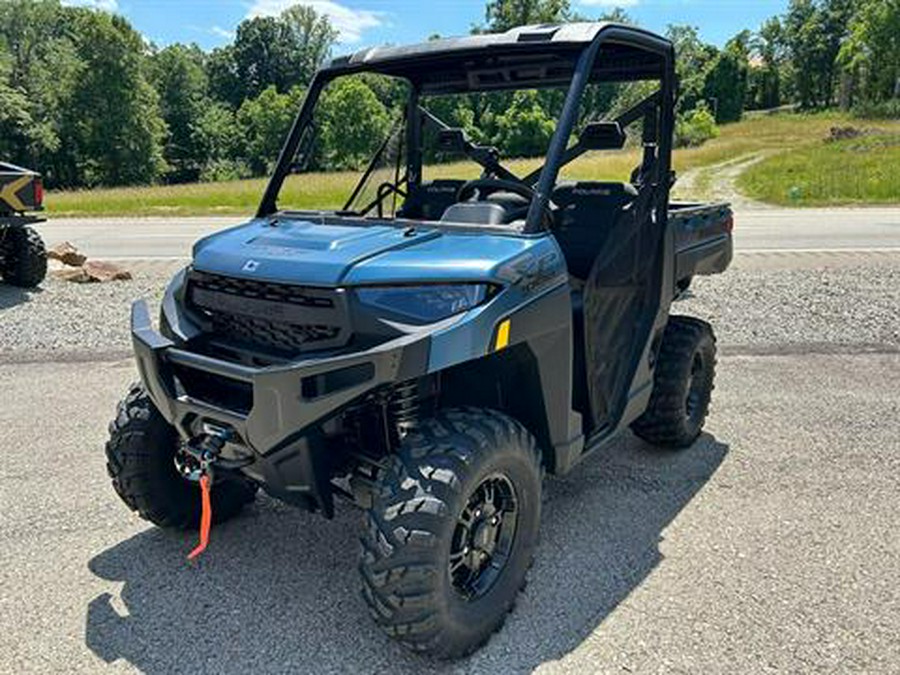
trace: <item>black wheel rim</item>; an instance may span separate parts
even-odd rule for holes
[[[685,403],[685,411],[688,418],[692,423],[696,423],[703,407],[703,401],[705,394],[705,363],[701,352],[696,352],[693,356],[689,378]]]
[[[515,541],[518,516],[518,504],[515,490],[511,481],[504,474],[493,474],[482,481],[469,498],[457,521],[452,540],[449,563],[450,580],[455,591],[466,600],[473,600],[484,596],[496,582],[508,563]]]

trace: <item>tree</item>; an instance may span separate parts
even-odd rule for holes
[[[509,107],[504,113],[498,116],[496,121],[498,130],[496,142],[505,157],[533,157],[543,155],[546,151],[556,126],[555,122],[542,107],[538,93],[534,91],[516,91]]]
[[[614,7],[613,9],[606,12],[597,17],[597,21],[602,21],[627,25],[636,25],[636,23],[630,15],[625,10],[620,7]]]
[[[345,76],[331,83],[323,94],[317,112],[317,122],[320,130],[321,152],[326,168],[360,170],[372,156],[387,136],[391,122],[388,111],[375,94],[360,77]]]
[[[203,181],[236,179],[251,176],[251,171],[245,158],[246,148],[246,138],[235,118],[235,113],[223,102],[208,101],[200,116],[196,121],[192,130],[192,142],[203,158],[199,179]]]
[[[718,53],[708,65],[704,78],[703,95],[706,101],[714,107],[716,122],[723,123],[739,121],[743,113],[747,91],[749,61],[750,31],[743,31],[729,41],[724,50]]]
[[[2,143],[5,155],[23,164],[42,167],[46,183],[52,186],[58,177],[54,157],[60,149],[59,121],[66,109],[82,68],[64,19],[65,10],[53,1],[10,0],[0,4],[0,44],[3,48],[3,80],[7,89],[1,114],[5,119],[2,129]]]
[[[792,0],[784,21],[785,39],[791,58],[793,78],[801,105],[808,108],[830,106],[833,100],[837,67],[836,61],[842,43],[847,34],[848,25],[854,9],[851,0]]]
[[[9,63],[11,59],[8,54],[0,48],[0,156],[9,157],[15,157],[16,151],[20,145],[22,140],[27,139],[33,126],[33,121],[30,116],[27,98],[22,90],[11,85],[10,80],[11,68]]]
[[[704,98],[704,90],[707,71],[717,55],[718,50],[714,47],[703,43],[699,36],[698,30],[695,26],[670,25],[667,30],[667,37],[674,43],[677,56],[676,69],[679,80],[679,111],[694,110]]]
[[[294,84],[306,85],[328,57],[339,35],[326,16],[318,14],[311,6],[297,4],[284,11],[279,20],[287,25],[294,50]]]
[[[784,86],[786,79],[785,72],[786,60],[784,32],[780,21],[776,16],[767,20],[756,34],[752,35],[749,44],[750,48],[748,80],[748,89],[745,107],[751,109],[767,109],[779,106],[785,95],[789,93]]]
[[[298,87],[285,94],[280,94],[274,85],[270,85],[258,97],[246,100],[237,111],[236,120],[242,139],[241,154],[254,175],[261,175],[269,172],[277,159],[287,133],[302,101],[303,91]]]
[[[900,98],[900,0],[869,0],[863,2],[851,24],[848,39],[841,49],[840,62],[845,72],[854,74],[859,81],[860,94],[867,102],[879,102],[894,98]]]
[[[77,85],[62,121],[62,137],[76,150],[68,155],[67,179],[72,184],[98,185],[119,185],[153,182],[166,167],[161,149],[167,129],[159,113],[159,97],[144,75],[142,59],[144,46],[142,38],[122,17],[81,8],[65,8],[66,18],[74,37],[76,53],[84,66]]]
[[[206,71],[209,84],[209,93],[214,99],[228,104],[231,108],[236,110],[244,100],[245,90],[238,73],[233,44],[228,46],[214,49],[206,60]]]
[[[276,17],[264,16],[248,19],[239,24],[233,46],[216,57],[216,89],[223,85],[237,88],[237,96],[222,91],[223,100],[237,101],[256,97],[269,86],[274,86],[279,93],[286,93],[293,87],[299,85],[306,86],[315,72],[327,57],[338,36],[338,32],[332,27],[327,17],[318,14],[309,6],[295,5]]]
[[[570,15],[570,5],[569,0],[488,0],[485,15],[488,32],[502,32],[514,27],[524,25],[546,23],[557,23],[567,20]]]
[[[207,147],[201,143],[196,131],[203,113],[211,105],[207,95],[208,81],[205,69],[205,55],[196,45],[188,46],[177,44],[166,48],[150,57],[148,66],[150,80],[159,96],[162,116],[168,128],[168,134],[163,155],[170,168],[167,179],[177,182],[197,181],[206,160]]]
[[[238,86],[240,90],[240,99],[252,99],[257,97],[268,87],[273,86],[277,92],[285,93],[296,76],[293,71],[294,63],[290,31],[287,25],[275,17],[263,16],[245,20],[238,25],[233,50],[233,55]]]

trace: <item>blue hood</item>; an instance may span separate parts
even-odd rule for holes
[[[194,247],[194,268],[205,272],[298,285],[328,286],[429,281],[470,281],[491,279],[501,265],[539,243],[540,239],[497,234],[422,228],[410,233],[402,228],[374,223],[370,225],[327,225],[304,220],[277,220],[274,225],[268,220],[257,219],[246,224],[203,238]]]

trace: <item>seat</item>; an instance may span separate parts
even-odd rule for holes
[[[446,209],[457,202],[456,197],[460,189],[467,181],[459,179],[440,179],[421,183],[416,190],[412,191],[396,214],[398,217],[411,219],[437,221],[441,219]]]
[[[500,204],[485,202],[466,202],[453,204],[445,210],[441,219],[443,222],[491,226],[503,224],[506,220],[507,212]]]
[[[553,192],[551,199],[558,208],[553,229],[554,234],[566,260],[570,275],[582,282],[588,278],[595,260],[607,241],[608,236],[623,210],[637,198],[638,192],[634,186],[628,183],[583,181],[559,184]]]

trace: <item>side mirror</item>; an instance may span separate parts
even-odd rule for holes
[[[459,128],[450,128],[440,130],[438,134],[438,146],[441,151],[462,153],[466,151],[470,144],[469,140],[463,130]]]
[[[581,132],[579,138],[579,144],[583,147],[589,150],[618,150],[624,147],[626,140],[626,135],[618,122],[601,121],[587,124]]]

